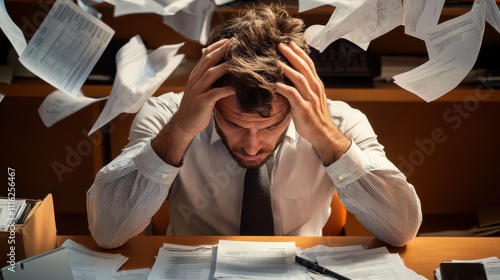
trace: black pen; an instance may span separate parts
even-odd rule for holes
[[[318,264],[304,258],[297,256],[296,255],[295,260],[295,261],[301,265],[302,265],[309,269],[319,273],[322,274],[329,276],[335,279],[342,280],[351,280],[351,279],[325,268],[319,265]]]

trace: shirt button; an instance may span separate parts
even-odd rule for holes
[[[344,179],[344,175],[339,175],[338,178],[338,180],[343,180]]]
[[[168,174],[165,173],[161,175],[162,178],[166,180],[166,178],[167,180],[169,176],[168,175]]]

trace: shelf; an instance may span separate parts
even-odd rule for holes
[[[327,88],[326,93],[328,97],[334,100],[340,100],[348,102],[426,102],[417,96],[393,84],[376,84],[374,88]],[[462,85],[433,102],[462,102],[469,101],[492,102],[500,102],[500,94],[493,92],[489,92],[483,87],[471,85]],[[16,80],[12,85],[0,84],[0,92],[10,97],[36,97],[43,98],[55,90],[55,88],[40,80],[34,79],[23,81]],[[156,95],[168,92],[179,92],[183,91],[187,80],[187,76],[173,76],[166,80],[164,84],[157,90]],[[99,84],[87,84],[82,87],[83,92],[86,96],[95,98],[107,96],[110,94],[112,86]]]

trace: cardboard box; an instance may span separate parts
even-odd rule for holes
[[[52,194],[49,194],[42,200],[25,199],[33,206],[27,217],[24,224],[16,224],[15,228],[11,228],[6,231],[0,231],[0,267],[10,265],[14,262],[43,253],[56,248],[56,241],[57,235]]]

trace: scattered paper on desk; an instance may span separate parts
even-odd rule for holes
[[[25,49],[27,45],[26,40],[22,31],[12,20],[9,15],[6,9],[5,5],[4,0],[0,0],[0,28],[9,40],[19,56],[20,56]]]
[[[331,254],[342,252],[344,253],[348,252],[352,252],[356,251],[365,250],[365,248],[361,245],[343,246],[331,247],[319,244],[313,247],[308,248],[304,249],[301,253],[301,255],[305,255],[305,258],[310,260],[313,261],[317,261],[317,257],[327,256]]]
[[[263,242],[220,240],[218,244],[217,252],[216,267],[214,277],[222,279],[230,278],[234,277],[238,278],[267,279],[289,279],[296,274],[296,268],[295,261],[296,249],[295,242]]]
[[[122,113],[136,113],[178,66],[185,57],[181,54],[176,54],[179,49],[183,44],[167,45],[160,47],[149,54],[140,37],[135,36],[117,52],[116,57],[117,71],[111,92],[103,110],[89,133],[91,134]]]
[[[482,263],[484,266],[488,280],[499,280],[500,278],[500,259],[497,257],[488,257],[488,258],[469,260],[452,260],[452,262],[465,262]],[[437,280],[441,280],[442,278],[440,271],[440,268],[436,268],[435,275],[435,279]]]
[[[114,31],[101,21],[86,12],[69,0],[57,0],[19,58],[22,64],[33,73],[58,89],[71,94],[76,95],[112,38]]]
[[[77,243],[70,239],[68,239],[60,246],[67,248],[71,267],[73,274],[75,280],[102,279],[113,279],[113,276],[118,270],[129,258],[119,254],[113,254],[97,252],[91,250]]]
[[[144,269],[125,270],[116,272],[113,276],[113,280],[147,280],[150,272],[150,268],[142,268]]]
[[[160,248],[154,264],[147,279],[150,280],[180,280],[184,279],[197,280],[203,280],[212,279],[213,274],[212,267],[214,267],[214,263],[212,254],[213,250],[212,245],[188,246],[165,243],[162,248]]]
[[[442,96],[456,87],[463,80],[473,67],[478,56],[484,31],[484,21],[486,5],[482,0],[480,5],[463,15],[447,21],[427,30],[425,41],[429,57],[429,61],[410,71],[394,76],[395,83],[425,100],[425,101],[430,102]]]
[[[350,1],[334,1],[337,6],[328,22],[325,26],[319,25],[313,25],[307,28],[305,34],[306,40],[308,44],[322,52],[333,42],[341,38],[345,38],[351,41],[366,50],[371,41],[401,25],[403,14],[402,5],[400,1],[355,0]]]
[[[42,103],[38,109],[39,115],[46,127],[50,127],[54,124],[69,116],[87,106],[93,103],[106,99],[108,97],[96,98],[91,98],[84,96],[81,91],[75,96],[68,94],[59,90],[56,90],[47,96]]]
[[[405,266],[398,254],[391,254],[386,247],[381,247],[372,249],[330,253],[328,256],[318,256],[316,259],[320,265],[342,275],[352,279],[369,279],[392,280],[398,280],[427,279],[422,276],[417,274]]]

